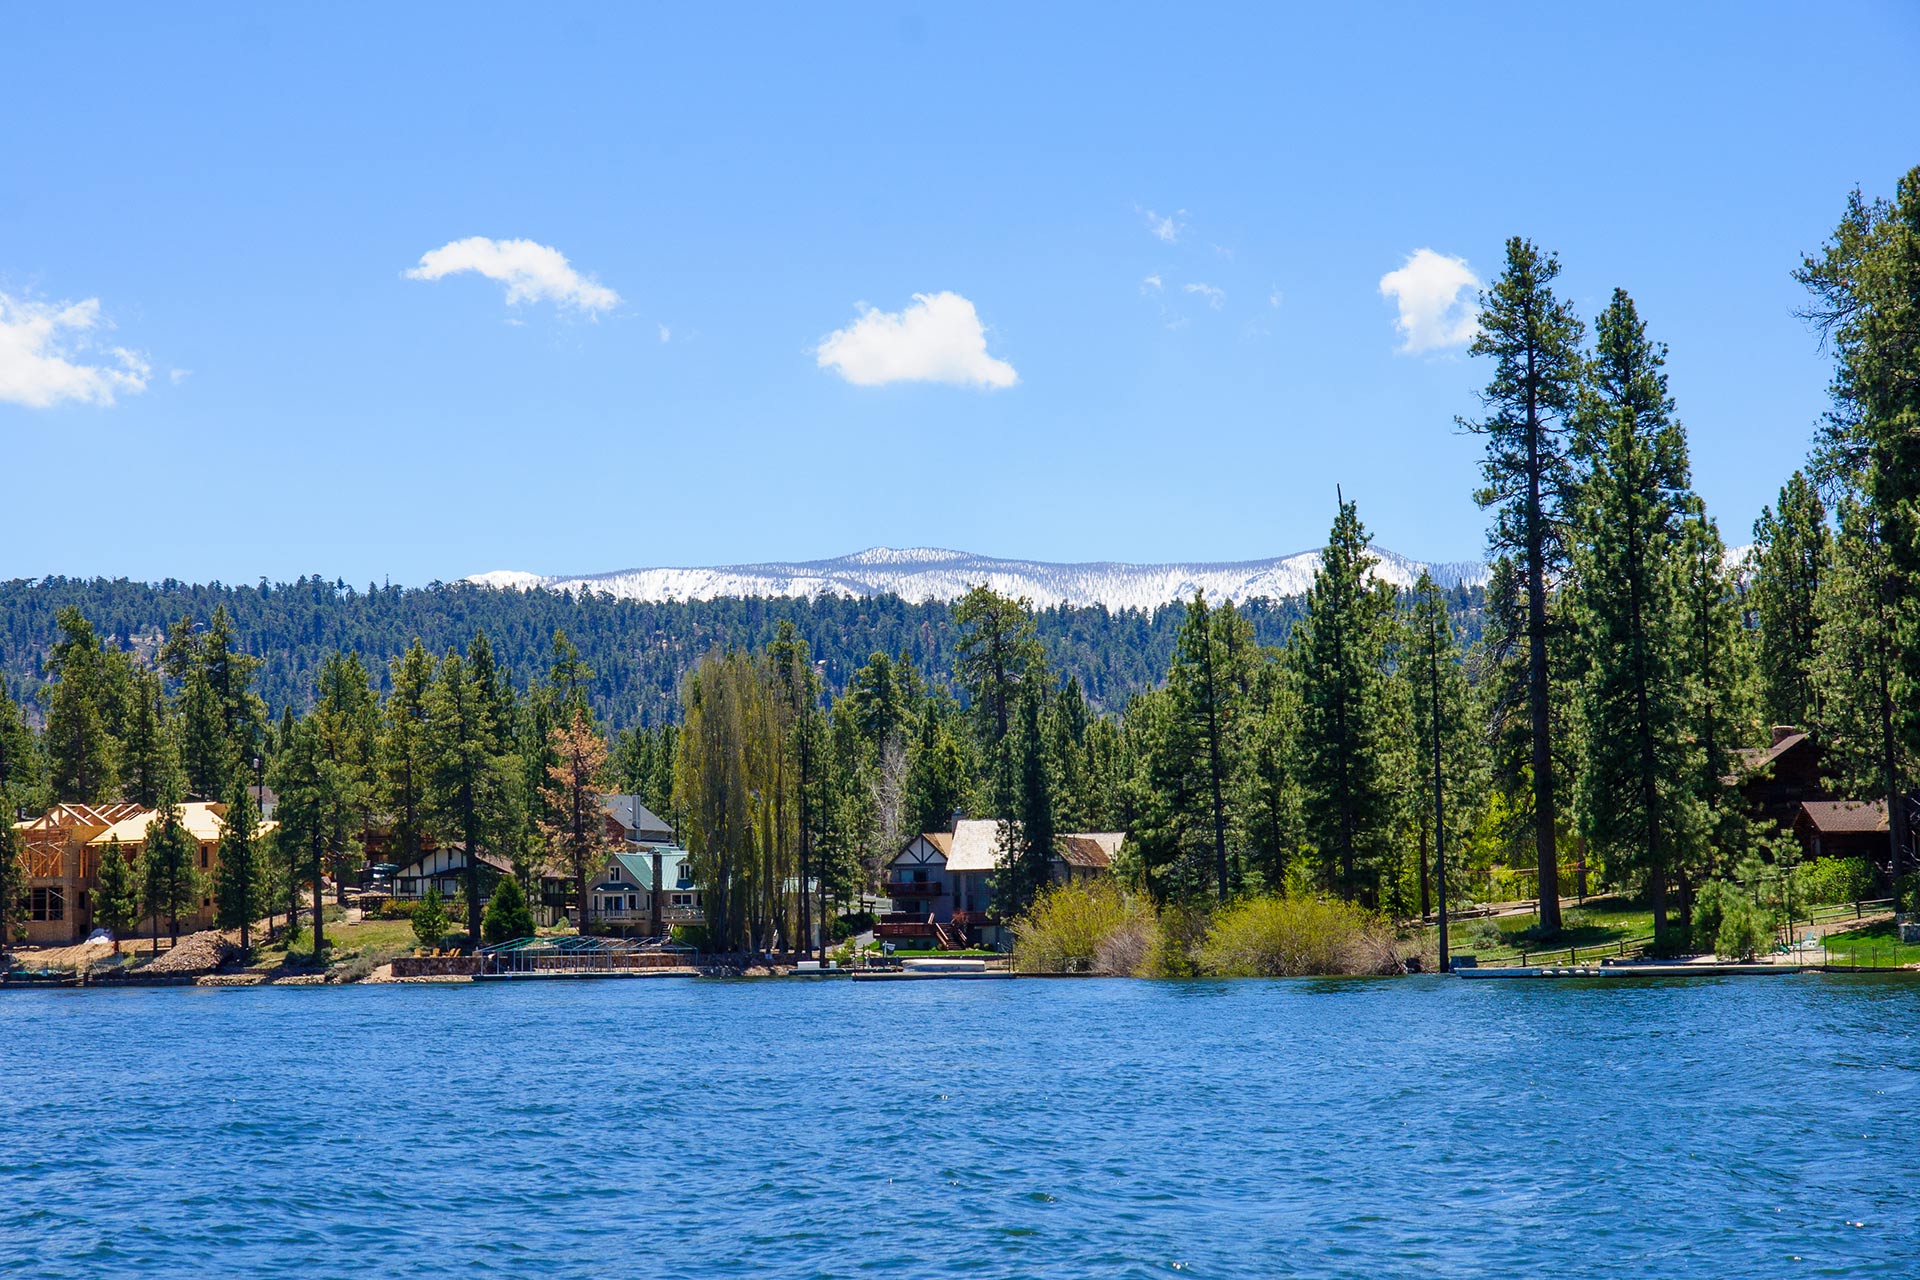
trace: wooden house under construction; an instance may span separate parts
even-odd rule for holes
[[[14,823],[22,847],[23,917],[27,942],[42,945],[66,945],[84,940],[93,928],[92,897],[97,886],[100,861],[117,843],[123,857],[136,864],[143,851],[149,824],[158,816],[157,811],[129,801],[97,805],[61,803],[38,818]],[[226,804],[196,801],[181,805],[181,824],[198,845],[193,867],[202,884],[197,907],[179,919],[182,931],[206,929],[213,924],[212,881],[218,866],[218,848]],[[273,830],[275,823],[262,823],[261,835]]]

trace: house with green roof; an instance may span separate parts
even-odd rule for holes
[[[594,931],[646,937],[666,936],[674,926],[691,926],[705,923],[703,894],[693,880],[685,848],[667,845],[632,851],[617,851],[609,854],[598,875],[590,878],[586,922]]]

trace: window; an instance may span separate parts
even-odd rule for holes
[[[29,897],[29,918],[36,921],[59,921],[64,919],[64,890],[58,887],[32,888]]]
[[[209,869],[209,851],[207,847],[203,845],[200,849],[200,868],[202,871]]]
[[[609,879],[616,882],[621,881],[621,868],[617,863],[612,865],[610,870]]]

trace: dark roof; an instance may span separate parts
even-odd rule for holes
[[[397,869],[395,878],[416,879],[463,873],[465,868],[464,847],[460,842],[451,842],[430,851],[423,851],[421,856],[405,866]],[[509,859],[494,853],[483,851],[477,857],[478,863],[504,874],[513,874],[513,865]],[[421,869],[426,860],[441,852],[458,856],[457,864],[432,872],[427,872]]]
[[[638,795],[604,795],[601,800],[601,808],[627,831],[634,833],[658,833],[671,837],[672,830],[669,824],[647,808]]]
[[[1098,841],[1087,835],[1070,834],[1060,837],[1059,844],[1063,858],[1071,866],[1102,869],[1111,867],[1111,859]]]
[[[1888,832],[1889,824],[1886,803],[1880,800],[1866,801],[1841,800],[1837,801],[1802,801],[1801,812],[1815,829],[1823,834],[1880,834]]]
[[[1754,772],[1772,764],[1779,758],[1807,740],[1808,736],[1805,732],[1792,732],[1766,748],[1752,748],[1738,749],[1732,753],[1742,769],[1748,772]]]

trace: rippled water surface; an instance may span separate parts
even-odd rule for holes
[[[1920,1274],[1920,984],[1806,976],[1643,985],[1408,980],[1164,985],[1121,981],[877,984],[664,980],[507,986],[10,992],[0,996],[0,1270],[24,1276],[1146,1276],[1774,1276]]]

